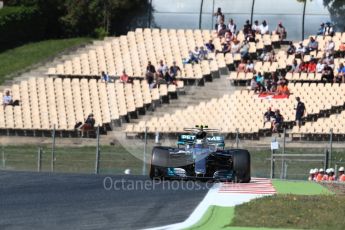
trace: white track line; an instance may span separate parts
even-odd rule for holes
[[[183,222],[175,224],[163,226],[162,227],[150,228],[150,230],[169,230],[182,229],[190,227],[198,222],[206,212],[210,206],[215,205],[215,206],[230,207],[236,206],[254,199],[265,196],[272,195],[276,193],[276,191],[272,185],[271,180],[262,178],[252,178],[251,183],[245,184],[224,183],[216,184],[212,187],[190,216]]]

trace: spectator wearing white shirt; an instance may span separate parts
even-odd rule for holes
[[[278,36],[279,34],[279,37],[281,41],[285,39],[287,37],[287,33],[285,28],[282,24],[282,22],[279,22],[279,23],[275,31]]]
[[[235,34],[236,32],[237,26],[234,22],[233,19],[230,19],[229,21],[228,28],[232,34]]]
[[[198,58],[200,61],[205,60],[209,59],[208,58],[208,51],[205,49],[204,48],[202,45],[199,50],[199,54]]]
[[[324,52],[328,55],[332,55],[334,51],[335,45],[334,41],[332,40],[328,40],[330,41],[326,42]]]
[[[322,73],[322,72],[324,68],[324,64],[322,59],[320,59],[317,64],[316,67],[316,72],[318,73]]]
[[[6,91],[5,95],[3,97],[3,104],[4,108],[8,105],[13,105],[13,99],[11,95],[10,96],[10,91]]]
[[[255,20],[254,24],[252,26],[252,31],[254,31],[256,33],[260,33],[260,26],[258,20]]]
[[[254,65],[253,60],[249,60],[246,65],[246,72],[253,72],[254,70]]]
[[[218,27],[222,20],[224,23],[224,13],[223,15],[222,11],[220,7],[216,10],[218,11],[214,13],[215,18],[216,16],[216,22],[217,20],[215,27],[217,31],[218,29]]]
[[[295,54],[296,52],[296,57],[303,57],[306,51],[306,49],[303,45],[303,43],[300,43],[298,47],[297,46],[296,50]]]
[[[260,26],[260,32],[262,35],[267,34],[269,34],[269,27],[265,19]]]
[[[163,76],[167,75],[166,74],[169,70],[168,66],[164,64],[163,60],[160,60],[159,64],[158,69],[157,69],[159,73]]]

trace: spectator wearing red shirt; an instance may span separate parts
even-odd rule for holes
[[[299,66],[299,72],[307,72],[308,68],[308,63],[306,63],[302,60]]]
[[[122,75],[120,77],[120,82],[123,83],[132,83],[132,78],[131,80],[127,74],[126,74],[125,70],[123,70]]]
[[[317,65],[315,60],[314,59],[310,61],[308,65],[307,71],[309,72],[307,73],[315,73],[316,71],[316,65]]]

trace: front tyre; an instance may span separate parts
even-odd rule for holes
[[[250,159],[250,155],[248,151],[246,150],[235,150],[233,154],[233,170],[235,171],[235,175],[236,177],[235,181],[241,183],[249,183],[251,179]]]

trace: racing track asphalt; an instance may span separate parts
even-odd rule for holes
[[[116,176],[94,175],[37,173],[0,171],[0,230],[17,229],[47,229],[51,230],[62,229],[139,229],[166,225],[184,221],[193,211],[206,194],[211,185],[206,183],[187,181],[168,181],[162,182],[156,181],[153,185],[149,177],[139,176]],[[135,184],[137,184],[137,189],[132,189]],[[115,186],[114,181],[118,181]]]

